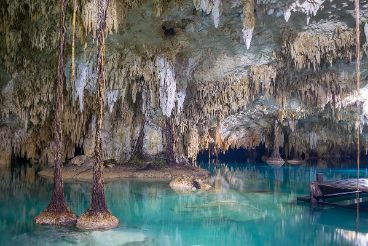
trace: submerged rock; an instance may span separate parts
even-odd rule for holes
[[[206,183],[204,179],[187,176],[183,175],[175,178],[169,184],[172,189],[176,191],[183,192],[203,191],[206,191],[212,188],[208,183]]]

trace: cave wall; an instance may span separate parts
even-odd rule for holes
[[[175,155],[178,162],[194,161],[200,150],[209,149],[214,153],[232,148],[254,148],[264,143],[268,149],[273,145],[272,128],[276,117],[283,129],[279,131],[281,147],[293,148],[307,154],[317,151],[320,157],[345,153],[352,156],[355,150],[355,134],[357,123],[364,125],[368,114],[365,108],[368,97],[365,93],[368,76],[367,56],[368,16],[367,1],[361,1],[362,35],[362,87],[359,96],[355,96],[355,41],[353,3],[339,0],[322,1],[210,0],[138,0],[134,1],[112,0],[109,10],[107,25],[106,63],[107,85],[103,137],[104,158],[123,163],[139,159],[154,160],[164,154],[166,143],[164,130],[165,119],[169,118],[173,126]],[[58,7],[54,2],[35,0],[19,1],[1,0],[0,37],[0,159],[7,161],[12,153],[29,158],[35,162],[52,164],[52,130],[57,57]],[[76,147],[83,148],[85,155],[93,156],[96,78],[95,74],[97,6],[93,1],[77,0],[75,6],[68,4],[67,53],[64,119],[64,150],[66,159],[74,156]],[[363,150],[367,148],[365,128],[361,126]],[[72,33],[75,33],[75,54],[73,55]],[[73,30],[73,13],[76,9],[76,24]]]

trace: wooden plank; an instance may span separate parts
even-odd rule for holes
[[[368,197],[367,199],[368,191],[368,178],[363,178],[358,180],[356,179],[346,179],[342,180],[321,182],[323,178],[319,180],[320,182],[312,182],[311,185],[311,192],[313,192],[313,197],[309,196],[297,197],[297,201],[312,202],[316,202],[316,204],[323,205],[346,208],[350,208],[356,209],[358,203],[360,206],[360,210],[364,211],[368,211]],[[360,195],[358,200],[354,195]],[[357,181],[359,185],[359,190],[357,190]]]
[[[333,181],[329,181],[317,184],[321,187],[327,187],[339,189],[354,190],[358,189],[357,188],[357,183],[359,183],[359,190],[365,191],[368,192],[368,179],[364,178],[365,179],[359,179],[359,182],[357,182],[357,179],[349,179]]]
[[[346,192],[336,193],[328,194],[321,196],[324,198],[330,198],[341,197],[348,196],[350,195],[363,193],[363,191],[348,191],[350,192]]]

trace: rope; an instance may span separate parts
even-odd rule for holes
[[[358,93],[359,93],[360,87],[360,62],[361,58],[360,45],[360,9],[359,5],[360,0],[355,0],[355,4],[356,28],[356,85]]]
[[[355,0],[355,5],[356,35],[356,44],[355,42],[356,48],[356,87],[358,95],[360,94],[360,59],[361,61],[360,52],[360,9],[359,4],[360,6],[360,2],[359,0]],[[359,191],[359,187],[360,165],[360,120],[358,117],[357,126],[357,178],[357,190],[358,192]],[[357,191],[356,202],[357,200],[357,210],[356,225],[358,231],[359,225],[359,205],[360,199],[359,194]]]
[[[356,87],[358,95],[359,95],[360,91],[360,58],[361,60],[360,53],[360,11],[359,6],[360,2],[359,0],[355,0],[355,9],[356,29],[356,57]],[[358,118],[357,135],[357,190],[359,190],[359,183],[360,169],[359,171],[360,165],[360,137],[360,121]]]

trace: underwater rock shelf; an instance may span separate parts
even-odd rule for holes
[[[139,179],[144,180],[167,181],[171,180],[175,177],[184,175],[194,177],[201,178],[205,178],[209,176],[209,172],[203,169],[191,166],[177,166],[147,169],[128,166],[116,166],[104,169],[104,181],[114,181],[124,179]],[[63,172],[63,177],[65,182],[75,181],[88,182],[92,182],[92,167],[74,166],[65,166]],[[43,170],[38,173],[41,177],[52,179],[53,177],[53,168],[48,168]]]
[[[349,208],[356,209],[358,208],[363,211],[368,211],[368,178],[352,179],[346,179],[334,181],[328,181],[324,182],[321,178],[320,180],[317,174],[317,181],[310,184],[310,196],[297,197],[297,201],[309,202],[313,204]]]

